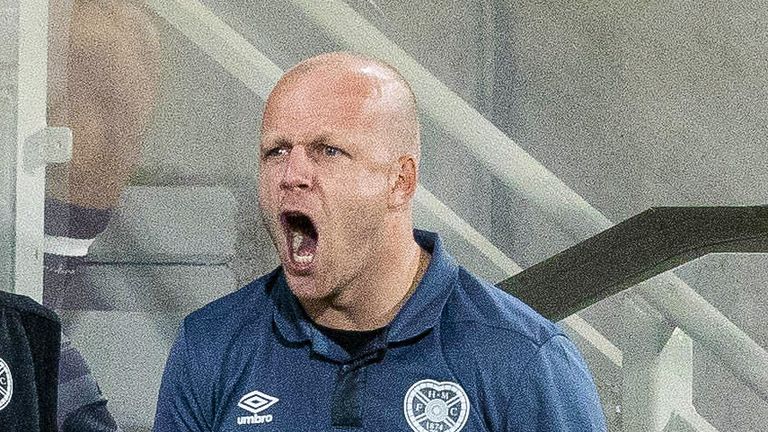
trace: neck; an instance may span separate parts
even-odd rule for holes
[[[330,298],[314,304],[302,304],[314,322],[327,327],[338,329],[363,331],[384,327],[390,323],[416,288],[429,262],[429,254],[418,245],[413,238],[412,230],[408,229],[406,235],[404,231],[392,236],[384,236],[383,246],[377,254],[378,259],[369,260],[370,265],[362,269],[360,274]],[[401,241],[392,241],[397,237]]]

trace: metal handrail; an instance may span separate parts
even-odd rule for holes
[[[755,252],[768,253],[768,207],[684,207],[652,208],[519,273],[497,285],[554,320],[567,316],[601,300],[658,275],[653,284],[645,283],[639,294],[668,320],[705,346],[723,361],[740,380],[764,399],[768,401],[768,353],[726,317],[698,294],[683,286],[675,276],[665,272],[708,253],[727,252]]]
[[[0,246],[4,249],[0,254],[0,289],[25,295],[38,301],[42,300],[43,262],[43,215],[45,159],[37,138],[46,127],[46,70],[48,2],[44,0],[0,1],[0,45],[0,141],[0,150],[3,160],[0,164],[0,205],[7,207],[0,211]]]
[[[516,296],[550,319],[560,320],[623,290],[709,253],[722,252],[768,252],[768,207],[663,207],[652,208],[590,238],[499,283],[499,287]]]

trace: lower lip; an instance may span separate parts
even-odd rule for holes
[[[308,263],[300,263],[295,261],[291,253],[289,252],[289,256],[288,261],[290,271],[293,273],[305,275],[312,273],[314,271],[316,255],[312,262]]]

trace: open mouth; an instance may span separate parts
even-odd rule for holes
[[[297,212],[285,212],[281,214],[281,221],[286,235],[289,253],[293,262],[301,266],[309,266],[313,261],[317,250],[318,240],[318,233],[311,219],[303,213]]]

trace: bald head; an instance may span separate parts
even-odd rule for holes
[[[379,328],[368,323],[361,327],[341,327],[339,323],[353,315],[367,322],[373,314],[384,324],[390,320],[413,281],[421,251],[414,238],[412,204],[418,185],[419,128],[413,94],[404,79],[391,67],[378,61],[347,53],[331,53],[309,59],[292,68],[281,78],[268,98],[264,112],[260,142],[259,201],[262,216],[280,255],[288,284],[314,321],[334,328]]]
[[[407,153],[419,158],[420,149],[420,130],[415,97],[408,83],[396,69],[380,61],[349,53],[340,52],[323,54],[303,61],[286,72],[278,82],[267,100],[262,127],[262,134],[275,117],[286,115],[286,104],[290,110],[292,104],[302,103],[323,105],[344,117],[346,123],[339,126],[379,128],[388,135],[386,142],[390,147],[390,156],[395,158]]]

